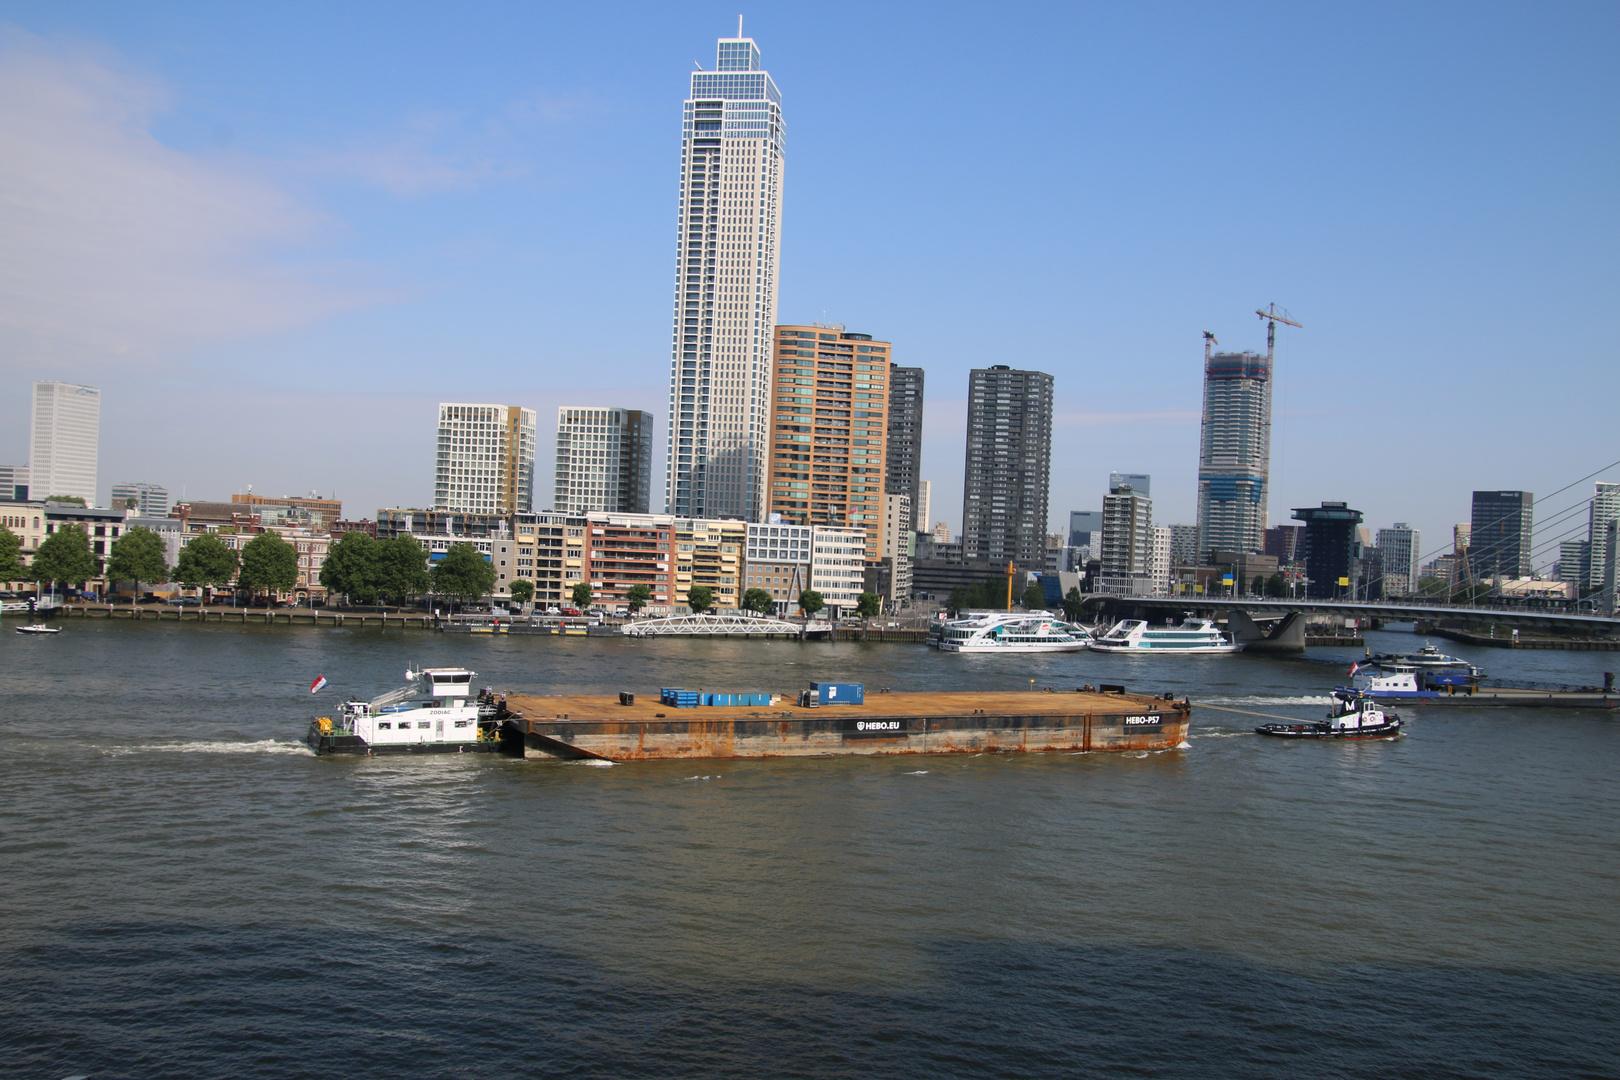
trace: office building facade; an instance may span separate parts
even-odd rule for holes
[[[886,466],[886,493],[907,495],[915,521],[927,521],[928,500],[924,493],[927,482],[920,479],[920,454],[922,434],[925,376],[922,368],[893,365],[889,368],[889,391],[887,421]]]
[[[1116,472],[1110,472],[1108,487],[1110,491],[1123,486],[1131,486],[1137,494],[1144,496],[1151,497],[1151,475]]]
[[[1303,555],[1306,578],[1306,597],[1310,599],[1339,600],[1356,598],[1361,552],[1359,525],[1364,518],[1360,511],[1349,508],[1345,502],[1324,502],[1318,507],[1293,509],[1293,517],[1304,522]]]
[[[1101,591],[1127,595],[1151,595],[1152,563],[1154,542],[1151,498],[1137,491],[1128,483],[1110,490],[1104,501],[1101,547],[1099,555]]]
[[[1597,482],[1589,509],[1589,519],[1583,588],[1598,590],[1604,588],[1608,563],[1607,548],[1604,538],[1608,523],[1620,519],[1620,483]]]
[[[755,41],[738,37],[718,41],[716,71],[691,73],[689,98],[684,103],[669,412],[669,443],[666,509],[677,517],[728,517],[757,522],[764,518],[767,486],[772,333],[776,320],[785,139],[779,90],[762,66]]]
[[[1271,362],[1264,356],[1250,352],[1213,354],[1206,359],[1198,482],[1198,519],[1200,551],[1260,552],[1263,548],[1267,514],[1272,393]]]
[[[965,561],[1012,562],[1020,567],[1037,571],[1044,565],[1049,493],[1053,379],[1049,374],[997,365],[970,373],[962,538]]]
[[[1380,553],[1382,581],[1382,594],[1386,596],[1400,596],[1415,592],[1421,562],[1420,532],[1406,523],[1396,522],[1392,528],[1379,530],[1376,537],[1376,546]]]
[[[1533,509],[1534,495],[1525,491],[1474,491],[1473,496],[1469,538],[1467,542],[1470,571],[1476,579],[1494,577],[1513,578],[1528,577],[1531,571]]]
[[[559,407],[556,433],[553,510],[560,513],[581,514],[594,511],[645,514],[649,510],[654,414],[640,410],[608,407],[565,407]]]
[[[532,409],[494,404],[440,403],[439,410],[434,509],[459,513],[500,514],[532,512],[536,438],[536,414]]]
[[[834,618],[854,612],[864,588],[867,544],[867,535],[864,530],[823,527],[812,529],[811,589],[821,594],[827,609],[827,617]]]
[[[142,515],[154,517],[166,517],[169,511],[170,497],[168,490],[158,485],[141,482],[121,483],[112,485],[110,493],[111,500],[122,499]]]
[[[86,506],[97,506],[100,392],[94,387],[55,381],[40,381],[33,384],[29,473],[28,481],[30,498],[41,500],[62,497],[83,499]]]
[[[27,466],[0,466],[0,501],[26,501],[30,498],[29,481],[29,470]]]
[[[799,594],[810,588],[811,547],[813,528],[786,524],[777,519],[765,524],[750,524],[747,528],[746,564],[744,589],[759,588],[771,594],[775,615],[787,615],[797,611]]]
[[[797,525],[862,529],[867,533],[867,561],[881,559],[883,507],[886,480],[887,418],[891,345],[866,334],[850,332],[838,324],[777,327],[774,393],[770,404],[772,425],[769,512]]]

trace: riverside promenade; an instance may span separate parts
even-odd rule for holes
[[[163,621],[255,624],[310,625],[413,629],[434,629],[438,621],[431,613],[359,612],[322,608],[166,605],[92,604],[66,604],[50,613],[52,617],[85,619],[100,618],[136,621]]]

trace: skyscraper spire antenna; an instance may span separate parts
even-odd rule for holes
[[[743,36],[743,15],[739,13],[738,22],[738,29],[737,36],[740,40]]]

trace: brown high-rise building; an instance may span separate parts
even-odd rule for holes
[[[838,324],[776,327],[775,370],[771,414],[769,511],[791,524],[859,528],[867,532],[866,562],[881,559],[891,345],[864,334],[847,332]]]

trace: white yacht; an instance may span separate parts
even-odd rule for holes
[[[945,622],[940,627],[937,645],[942,651],[963,652],[1068,652],[1085,650],[1091,634],[1082,627],[1062,621],[1045,612],[1004,613],[987,614]]]
[[[502,704],[490,692],[474,697],[471,685],[475,672],[464,668],[431,668],[406,672],[407,684],[369,701],[354,699],[342,702],[336,717],[323,716],[313,721],[305,741],[318,755],[343,754],[492,752],[499,749],[497,730]]]
[[[1239,652],[1243,646],[1234,642],[1211,621],[1204,619],[1188,619],[1178,626],[1167,625],[1153,626],[1143,620],[1120,620],[1107,633],[1091,640],[1088,647],[1097,651],[1115,653],[1205,654]]]

